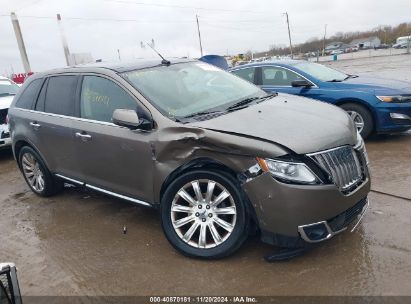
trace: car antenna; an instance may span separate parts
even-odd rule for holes
[[[148,43],[145,44],[150,47],[158,56],[162,59],[161,64],[168,65],[172,64],[171,63],[170,61],[165,59],[158,51],[153,48],[155,47],[153,47]]]

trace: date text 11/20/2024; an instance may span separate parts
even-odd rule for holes
[[[197,296],[193,297],[187,296],[159,296],[157,297],[150,297],[150,303],[258,303],[258,299],[254,297],[242,296],[234,296],[230,297],[222,296]]]

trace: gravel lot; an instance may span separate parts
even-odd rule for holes
[[[346,232],[302,256],[288,262],[268,264],[263,259],[264,255],[271,252],[273,248],[251,238],[235,256],[218,261],[204,261],[186,258],[174,251],[163,235],[160,224],[159,215],[156,211],[82,189],[68,188],[60,195],[50,198],[39,198],[30,191],[17,168],[9,150],[0,151],[0,260],[15,262],[19,269],[19,277],[23,295],[254,295],[411,295],[411,238],[409,234],[411,222],[411,133],[398,135],[377,137],[367,142],[373,179],[370,208],[358,230],[353,233]],[[374,73],[382,77],[389,77],[410,81],[411,55],[401,55],[332,62],[328,64],[351,73]],[[123,235],[123,226],[127,226],[128,232]]]

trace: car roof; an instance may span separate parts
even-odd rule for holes
[[[50,74],[55,74],[69,72],[83,72],[101,70],[109,70],[118,73],[149,68],[163,65],[161,59],[136,59],[136,60],[125,62],[120,61],[116,62],[98,62],[94,63],[71,66],[60,68],[50,70],[33,74],[37,77],[32,77],[34,78],[41,77]],[[179,58],[169,60],[171,65],[180,63],[191,62],[196,61],[192,59],[183,59]]]
[[[264,66],[265,65],[269,65],[288,66],[293,66],[299,63],[308,62],[308,61],[303,60],[285,59],[283,60],[271,60],[259,62],[255,62],[242,65],[232,68],[233,70],[239,68]]]

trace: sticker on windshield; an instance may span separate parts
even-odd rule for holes
[[[203,69],[203,70],[210,71],[218,71],[220,70],[216,67],[215,66],[203,63],[197,63],[197,66]]]

